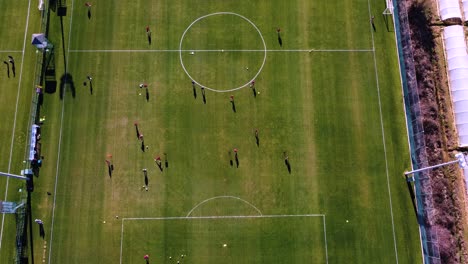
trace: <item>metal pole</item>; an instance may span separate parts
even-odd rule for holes
[[[419,172],[436,168],[452,164],[456,163],[460,163],[460,166],[463,167],[465,166],[461,164],[464,163],[464,159],[463,158],[463,162],[460,157],[457,156],[458,159],[456,160],[451,161],[444,163],[439,164],[415,170],[407,172],[405,172],[405,175],[413,174],[414,173]]]
[[[28,178],[23,176],[13,174],[2,172],[0,172],[0,176],[2,176],[14,178],[26,180],[28,180]]]

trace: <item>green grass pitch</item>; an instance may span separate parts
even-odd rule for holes
[[[45,158],[32,195],[33,218],[42,218],[46,232],[44,240],[38,236],[37,226],[33,226],[33,247],[35,263],[144,263],[143,255],[149,254],[151,263],[306,263],[422,263],[417,223],[402,174],[410,165],[394,33],[388,30],[380,13],[385,9],[384,2],[375,0],[317,1],[257,1],[188,1],[93,1],[89,18],[83,1],[68,0],[67,15],[61,18],[51,11],[49,37],[54,45],[57,89],[45,95],[41,113],[47,119],[42,127],[42,153]],[[0,55],[4,57],[13,51],[18,62],[16,78],[8,78],[1,71],[0,111],[6,114],[0,126],[0,171],[20,172],[24,156],[36,58],[35,50],[29,43],[31,34],[39,31],[40,14],[34,1],[30,2],[9,1],[0,5],[8,16],[1,17],[0,34],[6,41],[0,43]],[[0,263],[11,263],[15,249],[15,218],[7,214],[2,220]],[[0,178],[0,199],[18,199],[22,181]],[[137,137],[134,121],[144,136],[144,149]],[[110,159],[115,167],[110,177],[105,159]],[[375,15],[376,32],[371,29],[370,15]],[[162,159],[162,172],[153,159],[158,156]],[[148,98],[145,89],[138,87],[140,83],[148,83]],[[255,91],[247,85],[255,77]],[[145,29],[147,25],[151,30],[151,44]],[[144,167],[148,170],[146,192],[145,186]],[[189,74],[197,83],[194,91]],[[91,87],[86,75],[93,77]]]

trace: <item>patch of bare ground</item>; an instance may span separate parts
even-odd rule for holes
[[[429,0],[405,0],[408,13],[411,35],[411,42],[417,78],[421,112],[424,129],[424,138],[428,163],[432,165],[448,161],[453,159],[453,151],[458,149],[458,145],[447,78],[447,69],[445,61],[442,39],[442,28],[448,24],[458,24],[462,22],[455,20],[443,23],[438,18],[435,1]],[[430,172],[434,206],[435,212],[432,224],[438,235],[442,263],[468,263],[468,256],[465,242],[466,222],[465,192],[462,172],[455,166],[450,166],[442,169],[434,170]]]

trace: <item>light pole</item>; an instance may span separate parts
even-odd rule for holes
[[[454,156],[458,159],[451,161],[435,165],[422,168],[419,169],[406,172],[405,171],[405,176],[415,173],[428,170],[433,169],[444,166],[456,163],[459,163],[460,168],[465,168],[467,164],[466,163],[465,158],[463,153],[458,153]]]

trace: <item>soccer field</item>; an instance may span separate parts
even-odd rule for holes
[[[385,1],[350,0],[344,1],[189,1],[99,1],[86,8],[83,1],[68,0],[66,17],[51,11],[49,37],[53,44],[57,89],[48,89],[40,113],[47,118],[42,127],[42,153],[44,160],[32,198],[33,218],[43,219],[46,233],[43,240],[34,229],[34,260],[38,263],[145,263],[143,256],[149,255],[151,263],[329,263],[422,263],[418,227],[402,173],[410,164],[394,34],[388,31],[381,15]],[[0,45],[5,51],[13,48],[28,59],[27,73],[11,88],[26,87],[28,97],[0,90],[8,118],[2,124],[1,155],[17,162],[12,169],[5,159],[0,162],[3,171],[20,170],[23,152],[10,153],[10,146],[24,146],[11,139],[15,119],[26,132],[36,50],[29,44],[29,36],[37,27],[20,34],[7,28],[0,34],[13,34],[11,46]],[[14,255],[14,218],[7,216],[2,219],[0,262],[10,263]],[[3,185],[6,179],[0,179],[6,197],[15,197],[21,183]],[[20,19],[27,15],[28,5],[8,3]],[[34,15],[30,19],[40,20],[33,1]],[[376,31],[369,22],[374,14]],[[24,101],[11,105],[17,97]],[[27,34],[27,46],[22,46]]]

